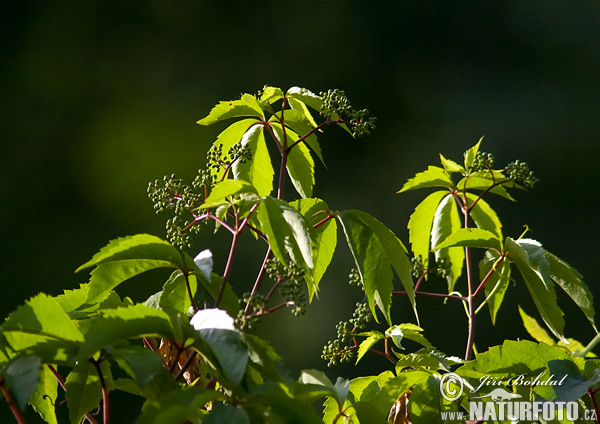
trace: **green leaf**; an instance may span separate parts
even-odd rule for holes
[[[307,273],[312,276],[314,267],[313,256],[313,246],[314,234],[313,230],[307,223],[304,218],[299,212],[284,201],[270,197],[264,197],[258,209],[257,214],[258,219],[261,225],[261,229],[266,235],[274,255],[283,263],[288,265],[290,259],[302,268]]]
[[[593,296],[586,284],[584,283],[582,275],[575,269],[566,262],[546,250],[545,257],[548,262],[550,276],[571,298],[584,313],[594,328],[596,328],[594,319],[595,313],[593,301]]]
[[[169,243],[155,236],[147,234],[139,234],[117,239],[111,241],[97,253],[93,256],[91,260],[80,266],[75,272],[78,272],[84,269],[107,262],[123,260],[144,259],[148,259],[159,260],[171,263],[176,267],[185,268],[179,251]]]
[[[363,356],[380,340],[384,339],[385,336],[379,332],[374,332],[374,333],[361,342],[358,350],[356,363],[358,363]]]
[[[246,181],[240,180],[227,179],[216,184],[202,206],[204,208],[212,208],[230,203],[229,198],[243,194],[257,194],[257,189],[252,186],[251,184]]]
[[[140,234],[118,239],[112,241],[93,256],[91,260],[78,268],[76,272],[93,266],[97,266],[92,272],[87,296],[83,308],[102,301],[110,295],[110,291],[127,279],[152,269],[164,267],[176,268],[186,270],[193,266],[193,261],[181,253],[169,243],[155,236],[144,234]]]
[[[208,344],[215,355],[221,367],[222,372],[229,380],[233,385],[239,385],[245,373],[248,362],[248,348],[237,331],[212,328],[210,329],[203,329],[199,331],[202,339]]]
[[[57,422],[55,407],[58,391],[58,381],[48,366],[43,366],[40,371],[39,376],[39,381],[35,391],[29,400],[30,404],[33,408],[42,418],[46,422],[50,424],[56,424]]]
[[[281,88],[269,86],[265,86],[262,91],[262,94],[260,100],[262,102],[267,102],[270,104],[274,103],[282,98],[283,98],[284,94]]]
[[[299,100],[315,110],[320,111],[323,102],[321,97],[306,89],[295,86],[289,89],[286,94],[286,97]]]
[[[148,337],[164,337],[175,340],[175,335],[168,316],[165,312],[139,303],[133,306],[114,309],[102,310],[97,317],[79,323],[85,336],[85,340],[78,355],[80,359],[88,358],[96,352],[106,346],[126,339]]]
[[[480,171],[472,174],[460,180],[457,185],[457,190],[479,190],[484,191],[489,189],[498,180],[491,178],[489,172]],[[508,192],[505,187],[513,184],[505,183],[505,184],[496,186],[490,189],[490,192],[512,201],[516,201]]]
[[[26,302],[15,311],[11,313],[4,323],[1,328],[8,341],[16,351],[25,347],[23,346],[16,347],[13,343],[13,333],[27,333],[53,339],[69,342],[76,344],[83,342],[84,338],[82,334],[75,324],[63,310],[55,299],[43,293],[40,293]]]
[[[158,304],[160,308],[168,312],[186,314],[191,306],[191,302],[186,283],[186,277],[178,270],[172,273],[168,280],[164,285],[159,300]],[[197,289],[197,280],[195,275],[189,275],[188,280],[190,285],[191,295],[194,296]]]
[[[248,397],[248,403],[254,405],[256,409],[256,422],[303,424],[315,424],[322,423],[312,406],[292,397],[290,391],[282,384],[278,384],[271,382],[268,382],[256,387],[251,391]]]
[[[138,424],[152,424],[175,423],[181,423],[190,420],[195,423],[198,420],[200,411],[206,403],[225,399],[224,395],[217,391],[213,390],[206,390],[193,387],[174,391],[156,401],[149,402],[144,405],[143,412],[136,422]]]
[[[364,212],[356,210],[345,211],[345,215],[352,214],[369,227],[373,232],[381,244],[386,257],[398,276],[413,308],[415,315],[418,320],[412,275],[412,266],[406,254],[407,250],[403,244],[390,229],[372,216]]]
[[[460,228],[451,234],[443,241],[432,249],[434,250],[456,246],[492,249],[501,250],[501,242],[493,232],[477,228]]]
[[[421,258],[423,265],[427,269],[429,260],[430,242],[431,236],[430,236],[435,214],[440,203],[443,198],[451,195],[445,191],[437,191],[427,196],[415,209],[411,216],[408,224],[409,234],[409,240],[411,244],[412,250],[415,258]]]
[[[206,417],[202,422],[204,424],[250,424],[250,419],[244,409],[239,406],[229,405],[226,404],[222,405],[217,405]]]
[[[317,127],[317,123],[315,122],[314,118],[308,109],[307,105],[304,102],[293,97],[289,97],[288,100],[290,107],[294,110],[299,112],[303,119],[313,127]]]
[[[390,411],[392,406],[400,396],[401,396],[408,390],[414,387],[421,382],[425,381],[431,377],[430,372],[421,370],[412,370],[401,372],[398,376],[390,378],[383,378],[382,374],[378,379],[380,390],[376,395],[369,399],[371,403],[378,405],[384,410]],[[439,394],[439,382],[436,390]]]
[[[375,310],[375,303],[379,307],[387,321],[391,324],[390,312],[391,296],[393,288],[392,281],[393,276],[385,250],[377,234],[352,211],[346,211],[338,214],[340,222],[360,276],[371,311],[376,321],[378,320]]]
[[[413,417],[417,417],[424,422],[435,424],[436,423],[442,423],[440,412],[442,408],[442,400],[439,380],[433,376],[429,376],[428,378],[421,381],[413,387],[408,404],[409,415]]]
[[[557,359],[548,362],[548,373],[545,375],[546,379],[551,375],[556,376],[551,380],[558,381],[563,384],[551,385],[539,385],[534,388],[534,392],[547,401],[560,402],[570,402],[579,400],[586,395],[590,387],[594,386],[600,382],[600,371],[598,370],[592,378],[588,380],[581,374],[576,364],[571,359]]]
[[[473,208],[471,209],[470,216],[476,224],[478,228],[490,231],[496,235],[501,240],[503,239],[501,222],[496,213],[483,199],[479,199]],[[467,193],[467,198],[469,201],[471,206],[478,197],[472,193]]]
[[[456,203],[451,195],[447,195],[439,204],[434,216],[431,233],[431,246],[436,246],[452,234],[461,229],[461,221]],[[436,260],[444,259],[451,264],[450,272],[447,278],[448,286],[448,292],[453,292],[455,283],[462,273],[463,264],[465,255],[463,247],[449,247],[439,249],[434,252]]]
[[[313,130],[313,128],[310,124],[303,120],[296,111],[287,110],[285,114],[285,119],[284,124],[301,137],[304,136]],[[325,167],[325,164],[319,142],[318,141],[316,132],[305,138],[302,143],[306,143],[315,153]]]
[[[264,115],[257,100],[254,96],[245,93],[240,100],[226,101],[221,101],[215,106],[212,109],[208,116],[196,122],[201,125],[211,125],[217,122],[234,117],[251,116],[255,116],[259,118],[264,118]]]
[[[526,250],[519,244],[510,238],[506,238],[505,245],[511,260],[517,267],[521,274],[539,313],[548,327],[558,339],[563,339],[564,320],[562,311],[558,306],[555,290],[553,285],[546,286],[538,270],[530,262],[530,258]]]
[[[314,174],[314,161],[308,149],[302,142],[290,150],[287,158],[286,167],[292,183],[302,198],[311,198],[312,192],[315,181]],[[286,130],[287,145],[289,146],[299,138],[297,134],[290,130]],[[273,123],[272,125],[279,140],[282,144],[284,138],[281,126],[277,123]]]
[[[442,168],[434,166],[429,166],[427,170],[416,174],[413,178],[409,179],[398,193],[421,188],[434,187],[446,187],[452,189],[455,187],[453,182],[446,172]]]
[[[539,324],[534,318],[525,313],[525,311],[519,305],[518,309],[524,326],[526,330],[533,339],[541,343],[544,343],[550,345],[555,345],[555,342],[548,334]]]
[[[3,372],[4,376],[10,387],[12,393],[20,410],[23,410],[36,390],[38,385],[41,368],[41,359],[35,356],[24,356],[13,359]]]
[[[248,146],[252,155],[251,160],[245,162],[237,161],[233,164],[233,173],[235,179],[248,181],[253,185],[260,196],[265,196],[271,193],[273,189],[273,180],[274,172],[265,139],[262,124],[258,124],[251,127],[244,135],[241,141],[242,146]]]
[[[426,347],[432,348],[431,343],[420,333],[424,330],[416,325],[409,323],[402,323],[404,324],[394,325],[387,329],[385,335],[393,340],[395,345],[400,349],[404,349],[401,343],[402,339],[405,338],[416,342]]]
[[[75,365],[67,377],[65,383],[67,403],[69,413],[70,423],[75,424],[80,423],[84,416],[89,412],[97,408],[102,398],[102,388],[97,370],[94,365],[86,360],[82,360]],[[108,390],[112,390],[113,386],[112,378],[108,362],[103,360],[100,364],[100,368]]]
[[[464,167],[453,161],[444,157],[441,153],[439,156],[440,156],[441,163],[445,171],[450,174],[453,173],[459,173],[463,174],[467,171],[465,171]]]
[[[309,226],[314,228],[314,240],[315,244],[314,249],[314,286],[309,283],[309,298],[311,301],[322,277],[331,262],[337,243],[337,224],[332,215],[329,215],[329,207],[325,202],[319,199],[312,198],[308,199],[300,199],[289,204],[297,209],[305,218]],[[323,223],[323,220],[329,217],[332,218]]]
[[[451,358],[448,358],[442,353],[433,348],[422,348],[416,352],[405,355],[397,354],[398,358],[395,368],[398,375],[406,368],[432,370],[440,370],[449,372],[452,364]]]
[[[484,287],[487,302],[492,322],[495,326],[497,313],[502,303],[510,281],[511,269],[509,259],[503,259],[501,263],[497,265],[495,271],[488,279]],[[492,269],[499,257],[496,251],[487,251],[479,266],[481,282],[485,278]]]
[[[165,367],[162,358],[155,352],[142,346],[132,345],[124,345],[116,347],[110,345],[107,349],[108,353],[128,375],[136,381],[139,388],[143,391],[150,385],[154,384],[160,381],[170,380],[170,384],[164,384],[164,389],[162,394],[166,394],[172,390],[177,389],[178,386],[175,380]],[[165,380],[165,376],[171,377]],[[153,396],[154,399],[158,398]]]
[[[269,343],[259,337],[244,333],[242,336],[245,343],[248,347],[248,355],[252,365],[256,367],[260,373],[261,377],[272,381],[279,382],[283,380],[281,358]]]
[[[467,171],[470,171],[473,165],[476,155],[479,150],[480,145],[483,139],[483,137],[481,137],[477,144],[476,144],[465,152],[464,155],[464,164]]]
[[[546,344],[541,344],[526,340],[515,341],[511,340],[505,340],[503,344],[491,347],[488,351],[476,354],[476,359],[465,363],[463,366],[455,371],[464,378],[472,378],[479,382],[481,375],[488,375],[492,377],[497,377],[506,378],[506,376],[515,376],[523,374],[534,377],[538,375],[540,371],[544,369],[549,361],[556,359],[568,359],[570,354],[559,348],[550,346]],[[478,382],[475,387],[480,384]]]
[[[227,311],[229,315],[235,317],[238,313],[240,308],[239,305],[238,297],[234,291],[229,281],[226,284],[225,289],[219,307]],[[196,274],[198,280],[202,283],[202,285],[208,292],[212,298],[216,300],[222,283],[222,277],[214,273],[211,274],[211,280],[209,281],[200,273]]]

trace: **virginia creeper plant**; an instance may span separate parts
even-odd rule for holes
[[[599,412],[600,361],[591,353],[598,341],[593,298],[580,273],[525,234],[504,236],[501,221],[487,199],[495,195],[513,201],[511,190],[532,188],[538,181],[524,162],[516,161],[498,170],[492,156],[480,150],[481,140],[465,152],[462,164],[440,155],[441,166],[431,166],[407,181],[398,193],[416,189],[433,189],[415,209],[408,222],[410,251],[386,225],[360,210],[337,211],[313,195],[316,161],[324,163],[320,145],[322,134],[336,125],[356,138],[370,135],[375,121],[366,110],[356,110],[340,89],[318,94],[295,86],[287,91],[267,86],[256,95],[245,94],[236,100],[219,102],[198,124],[207,125],[233,120],[208,150],[206,165],[189,185],[172,175],[149,184],[148,193],[157,212],[167,214],[167,240],[144,233],[112,240],[77,271],[91,270],[89,282],[56,296],[40,293],[9,314],[0,328],[0,390],[17,423],[25,422],[23,411],[30,406],[48,423],[57,423],[57,408],[68,408],[69,423],[118,423],[120,413],[111,407],[111,398],[122,391],[144,399],[137,423],[386,423],[441,423],[440,410],[467,410],[468,392],[450,402],[440,394],[440,380],[452,371],[474,386],[484,375],[500,378],[516,373],[531,381],[542,372],[564,375],[564,386],[512,385],[502,386],[528,400],[577,401],[580,408]],[[367,353],[381,358],[387,370],[378,375],[332,381],[320,370],[305,370],[298,376],[289,376],[269,342],[252,334],[252,328],[265,314],[282,313],[304,314],[307,302],[316,301],[321,280],[329,266],[339,241],[348,246],[355,265],[349,275],[349,284],[363,290],[367,301],[358,304],[351,320],[337,324],[337,337],[325,346],[322,357],[332,366],[342,361],[360,361]],[[444,353],[435,348],[419,325],[418,298],[425,296],[464,304],[468,334],[463,352]],[[486,318],[496,324],[497,314],[512,284],[525,284],[537,311],[518,309],[526,329],[535,341],[509,340],[477,354],[477,320]],[[586,346],[564,335],[565,322],[555,291],[563,290],[588,318],[593,339]],[[172,270],[168,280],[144,302],[138,303],[121,294],[123,281],[161,267]],[[265,256],[247,285],[232,278],[244,233],[251,233]],[[231,242],[223,270],[214,270],[212,250],[190,253],[193,241],[206,231],[217,231]],[[412,313],[392,317],[392,301],[407,297]],[[402,345],[422,347],[409,353]],[[532,314],[539,315],[549,334]]]

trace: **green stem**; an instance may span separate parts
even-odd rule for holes
[[[466,301],[469,299],[466,297],[449,294],[435,293],[429,292],[415,291],[414,294],[417,295],[430,297],[434,297],[449,298],[456,299],[464,301]],[[406,291],[392,291],[392,295],[408,295]]]
[[[26,422],[19,408],[16,404],[5,385],[5,381],[2,377],[0,380],[0,389],[6,400],[16,420],[20,424],[25,424]]]
[[[579,356],[584,357],[593,349],[600,343],[600,334],[597,334],[590,342],[581,353]]]

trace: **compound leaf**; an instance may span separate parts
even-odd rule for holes
[[[58,392],[58,381],[48,366],[42,366],[39,375],[39,381],[36,390],[29,400],[30,404],[37,413],[49,424],[56,424],[57,422],[55,404]]]
[[[82,360],[75,365],[67,377],[65,382],[67,403],[71,424],[75,424],[80,423],[83,417],[89,412],[97,408],[102,398],[102,388],[97,370],[93,364],[86,360]],[[101,361],[100,368],[108,390],[113,390],[113,382],[108,361]]]

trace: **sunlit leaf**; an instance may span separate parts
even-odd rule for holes
[[[257,189],[252,186],[248,181],[240,180],[226,179],[216,184],[202,206],[204,208],[211,208],[228,203],[227,199],[236,196],[243,194],[257,194]]]
[[[445,171],[449,173],[459,173],[463,174],[466,172],[463,166],[460,165],[452,160],[445,158],[441,153],[440,156],[441,163]]]
[[[495,269],[488,279],[484,287],[488,307],[492,322],[495,326],[497,313],[502,303],[510,281],[511,270],[510,263],[507,259],[503,259],[499,264],[497,264]],[[485,278],[495,265],[499,257],[496,251],[487,251],[479,266],[480,273],[479,274],[481,282]]]
[[[550,276],[571,298],[584,313],[595,329],[595,320],[594,322],[595,311],[593,301],[593,296],[583,279],[582,275],[575,269],[566,262],[546,250],[545,255],[547,262],[548,260]]]
[[[357,355],[356,363],[358,363],[363,356],[380,340],[384,339],[385,335],[379,332],[375,332],[375,334],[372,334],[360,343]]]
[[[306,199],[300,199],[289,204],[297,209],[305,218],[308,223],[311,227],[317,226],[314,231],[314,247],[314,289],[318,289],[319,283],[326,270],[331,262],[337,243],[337,222],[332,216],[324,224],[322,221],[329,217],[329,207],[325,202],[319,199],[311,198]],[[313,286],[309,284],[309,298],[311,301],[316,291],[310,290]]]
[[[267,102],[271,104],[283,98],[284,94],[281,88],[269,86],[265,86],[262,91],[262,94],[260,98],[260,102]]]
[[[102,399],[102,388],[98,372],[93,364],[85,360],[81,360],[75,365],[67,377],[65,382],[68,411],[71,424],[75,424],[80,423],[83,417],[89,412],[97,408]],[[112,377],[108,361],[102,361],[99,366],[108,390],[112,390],[113,386]]]
[[[480,145],[483,139],[483,137],[481,137],[479,141],[472,147],[467,150],[464,154],[464,164],[467,171],[470,171],[473,165],[476,155],[479,150]]]
[[[302,215],[295,209],[283,201],[269,197],[264,197],[257,212],[257,216],[261,224],[261,229],[267,236],[270,245],[275,256],[284,264],[289,264],[290,259],[311,275],[314,268],[313,255],[313,245],[314,233],[313,229],[309,227]]]
[[[317,111],[320,111],[322,104],[322,98],[309,90],[295,86],[289,89],[286,94],[286,97],[297,99],[301,101],[310,107]]]
[[[453,188],[454,184],[446,172],[442,168],[434,166],[429,166],[427,170],[416,174],[413,178],[409,179],[398,193],[401,193],[410,190],[431,187],[442,187]]]
[[[411,244],[412,250],[415,258],[421,258],[424,267],[427,269],[429,260],[430,242],[431,238],[430,236],[435,214],[439,204],[442,199],[450,194],[445,191],[437,191],[427,196],[415,209],[411,216],[408,224],[409,234],[409,240]]]
[[[555,342],[548,334],[539,324],[534,318],[525,313],[525,311],[519,305],[518,309],[524,326],[526,330],[533,339],[541,343],[543,343],[554,346]]]
[[[501,242],[496,235],[489,231],[478,228],[460,228],[451,234],[439,244],[432,249],[436,250],[456,246],[482,248],[490,248],[498,250],[501,250]]]
[[[196,122],[201,125],[211,125],[217,122],[234,117],[253,116],[264,118],[262,110],[256,98],[248,94],[244,94],[240,100],[226,101],[221,101],[215,106],[212,109],[208,116]]]
[[[418,343],[426,347],[432,347],[431,343],[420,333],[424,330],[416,325],[409,323],[404,323],[402,324],[394,325],[387,329],[385,335],[391,338],[396,346],[401,349],[405,349],[400,342],[405,338],[413,341]]]
[[[241,142],[242,146],[249,147],[251,154],[251,160],[245,162],[237,161],[233,164],[233,173],[235,179],[244,180],[249,182],[253,185],[260,196],[264,196],[270,194],[273,189],[273,181],[274,171],[266,144],[262,125],[254,125],[243,135]]]
[[[487,230],[497,235],[497,236],[501,241],[503,239],[501,222],[496,213],[483,199],[479,199],[473,208],[471,209],[470,216],[476,224],[478,228]],[[467,198],[470,205],[479,197],[472,193],[467,193]]]
[[[431,246],[436,246],[455,232],[462,228],[457,205],[452,196],[446,196],[440,203],[435,213],[431,233]],[[464,259],[465,255],[463,247],[448,247],[435,250],[434,254],[437,261],[444,259],[451,264],[449,276],[447,277],[448,287],[448,292],[453,291],[455,284],[462,272]]]
[[[36,390],[29,400],[30,404],[37,413],[49,424],[56,424],[57,422],[55,405],[58,392],[58,381],[48,366],[42,366],[39,375],[39,381]]]
[[[340,222],[364,287],[367,300],[374,318],[378,322],[375,305],[381,310],[388,323],[391,323],[390,313],[391,297],[393,287],[392,280],[393,276],[385,250],[379,238],[371,228],[365,223],[352,211],[339,212]]]
[[[157,309],[140,304],[129,307],[104,310],[100,311],[99,316],[80,323],[85,336],[85,340],[79,353],[79,358],[88,358],[103,347],[126,339],[148,337],[165,337],[174,339],[175,335],[167,314]]]
[[[510,238],[506,238],[505,244],[511,260],[518,268],[528,289],[536,307],[542,318],[548,327],[557,338],[563,339],[564,320],[562,310],[558,307],[556,295],[553,284],[546,286],[538,271],[530,264],[528,253],[516,242]]]

